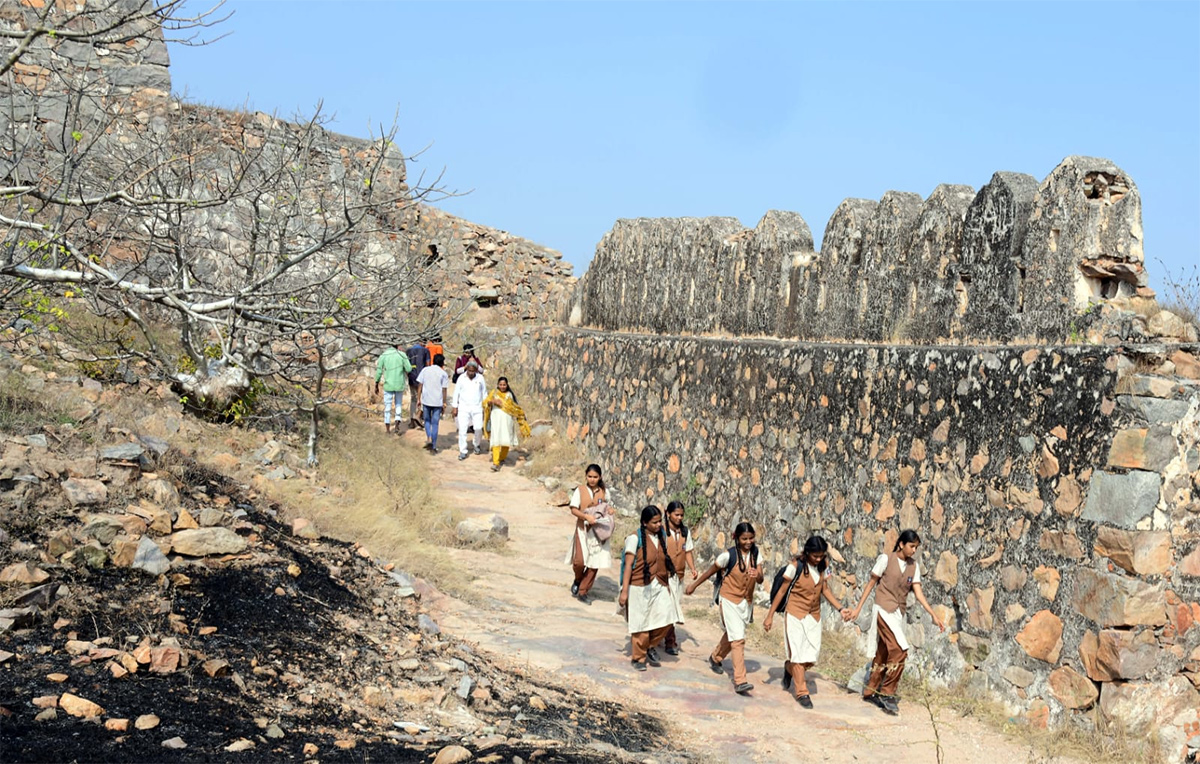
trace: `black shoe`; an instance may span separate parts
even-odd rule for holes
[[[433,446],[431,446],[429,450],[430,450],[431,454],[434,455],[438,454],[439,452],[437,448]]]
[[[710,668],[714,673],[719,674],[724,674],[722,663],[716,660],[710,655],[708,659],[709,664]]]
[[[668,655],[677,656],[680,654],[680,650],[678,646],[673,645],[663,648]]]
[[[887,700],[877,694],[873,694],[863,696],[863,701],[876,706],[889,715],[898,715],[898,709],[889,705]]]
[[[781,683],[783,690],[790,690],[792,683],[792,677],[790,672],[786,666],[785,666],[783,678]]]
[[[660,667],[661,663],[659,659],[656,651],[654,648],[650,648],[647,652],[646,661],[650,666],[656,667]]]
[[[579,585],[574,583],[571,587],[571,592],[572,596],[578,596],[579,589]]]
[[[880,707],[887,715],[898,716],[899,712],[898,703],[894,700],[890,698],[882,698],[880,701]]]
[[[797,701],[802,708],[809,709],[813,709],[813,703],[812,703],[809,695],[805,694],[797,697]]]
[[[734,691],[739,694],[744,695],[751,691],[753,688],[753,684],[748,682],[744,682],[735,686]]]
[[[590,605],[590,600],[588,594],[581,594],[576,597],[579,602],[586,605]]]
[[[643,672],[647,670],[647,662],[643,661],[634,660],[630,662],[635,670]]]

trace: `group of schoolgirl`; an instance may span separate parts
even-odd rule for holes
[[[744,695],[754,688],[747,678],[745,662],[746,629],[753,620],[753,589],[765,579],[753,525],[742,521],[733,531],[734,546],[720,554],[703,574],[698,575],[692,552],[693,544],[680,502],[670,503],[665,514],[655,505],[642,508],[638,531],[625,538],[618,603],[627,616],[633,669],[641,671],[661,665],[655,648],[661,643],[670,656],[680,653],[674,625],[683,623],[682,594],[692,595],[698,586],[716,575],[716,598],[724,634],[707,659],[713,673],[724,674],[724,659],[731,657],[734,691]],[[783,613],[783,632],[786,655],[782,685],[805,710],[813,707],[805,674],[817,661],[821,645],[821,599],[825,599],[847,621],[856,619],[872,591],[875,595],[869,642],[875,649],[862,698],[890,715],[898,714],[897,690],[909,648],[903,627],[907,596],[910,591],[942,631],[944,625],[923,596],[915,553],[921,540],[914,529],[902,531],[891,553],[880,554],[856,608],[842,607],[828,585],[828,543],[820,536],[811,536],[791,563],[776,574],[772,588],[771,607],[763,623],[763,631],[771,631],[776,613]],[[611,535],[612,511],[607,505],[599,466],[589,464],[586,483],[573,494],[570,507],[578,522],[568,560],[576,568],[572,594],[585,601],[598,569],[612,564],[607,541]],[[690,571],[692,582],[683,587],[684,567]],[[602,541],[597,540],[596,527],[608,527]]]

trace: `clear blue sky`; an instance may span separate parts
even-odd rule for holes
[[[1070,153],[1108,157],[1130,174],[1142,193],[1147,264],[1152,286],[1161,287],[1163,268],[1179,274],[1200,260],[1200,3],[1036,2],[976,3],[557,3],[231,2],[228,37],[206,48],[171,47],[174,88],[194,101],[293,115],[323,100],[338,132],[361,136],[399,112],[398,144],[408,154],[433,144],[409,173],[446,171],[447,185],[470,194],[439,205],[450,212],[560,249],[581,276],[601,236],[621,217],[729,215],[752,227],[768,208],[799,211],[819,239],[832,210],[846,197],[878,198],[890,188],[928,195],[939,182],[983,186],[998,169],[1029,173],[1040,180]]]

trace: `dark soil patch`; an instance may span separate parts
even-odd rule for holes
[[[0,647],[17,655],[0,666],[0,762],[243,761],[426,762],[446,744],[459,744],[494,762],[610,762],[627,761],[628,752],[655,752],[661,759],[666,733],[661,720],[586,697],[541,678],[498,668],[468,646],[421,629],[419,600],[397,596],[396,584],[349,545],[328,541],[314,545],[292,538],[272,510],[254,507],[225,476],[185,463],[179,492],[186,507],[199,508],[213,501],[246,513],[231,526],[252,543],[245,555],[197,560],[176,559],[169,574],[156,578],[135,570],[107,567],[98,572],[43,564],[64,589],[32,627],[8,633]],[[181,665],[166,673],[151,673],[148,666],[116,679],[112,667],[122,659],[93,649],[125,651],[178,648]],[[100,720],[79,720],[58,709],[56,718],[40,721],[32,699],[67,692],[89,699],[106,709]],[[162,723],[153,730],[135,731],[132,721],[144,714],[157,714]],[[256,747],[237,754],[224,748],[241,739],[253,741]],[[104,720],[129,719],[128,732],[108,730]],[[187,743],[185,750],[164,749],[162,742],[177,736]],[[211,677],[203,665],[216,658],[228,666]],[[423,724],[421,732],[397,729],[398,720]],[[42,526],[36,534],[39,545],[52,529]],[[47,678],[57,673],[68,675],[62,684]],[[305,744],[316,745],[317,754],[305,754]],[[53,522],[68,520],[60,511]]]

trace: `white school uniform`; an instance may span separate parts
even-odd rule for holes
[[[572,541],[563,560],[566,565],[573,565],[574,540],[578,537],[583,558],[582,562],[584,567],[602,570],[612,569],[612,559],[610,549],[611,538],[603,543],[598,540],[594,534],[585,529],[580,529],[577,524],[572,537]],[[575,487],[570,499],[570,507],[580,508],[581,504],[580,487]],[[592,495],[591,489],[583,486]]]
[[[802,618],[797,618],[792,614],[785,612],[785,648],[788,662],[797,663],[815,663],[820,654],[822,631],[821,623],[809,613]],[[795,579],[797,572],[795,563],[791,563],[784,572],[785,581],[784,586],[788,586],[788,582]],[[809,565],[808,570],[815,585],[819,584],[821,575],[814,566]]]
[[[894,635],[900,648],[907,651],[911,648],[905,633],[905,617],[900,609],[890,612],[882,610],[877,604],[873,604],[873,610],[868,637],[869,658],[874,658],[878,640],[878,619],[881,618]],[[920,570],[915,558],[906,564],[902,559],[897,561],[903,574],[909,566],[913,567],[912,581],[914,585],[920,583]],[[887,568],[888,554],[880,554],[872,568],[871,575],[882,577]]]
[[[733,642],[744,640],[747,626],[751,622],[753,604],[748,598],[739,603],[733,603],[722,596],[718,598],[720,609],[722,625],[728,641]],[[727,549],[718,556],[715,563],[719,569],[723,570],[729,565],[730,555]]]
[[[648,584],[641,586],[630,586],[627,610],[628,614],[628,633],[632,634],[649,631],[671,625],[681,619],[680,609],[670,589],[654,578]],[[626,538],[623,553],[636,557],[638,540],[638,534],[634,533]],[[643,542],[659,548],[659,539],[651,535]]]
[[[684,623],[682,599],[685,587],[683,579],[686,570],[680,569],[675,576],[671,576],[669,580],[669,587],[677,605],[679,616],[676,622],[678,625]],[[691,529],[688,529],[683,549],[686,553],[694,550],[694,546],[692,538]],[[671,536],[679,534],[668,529],[666,531],[669,540]]]

